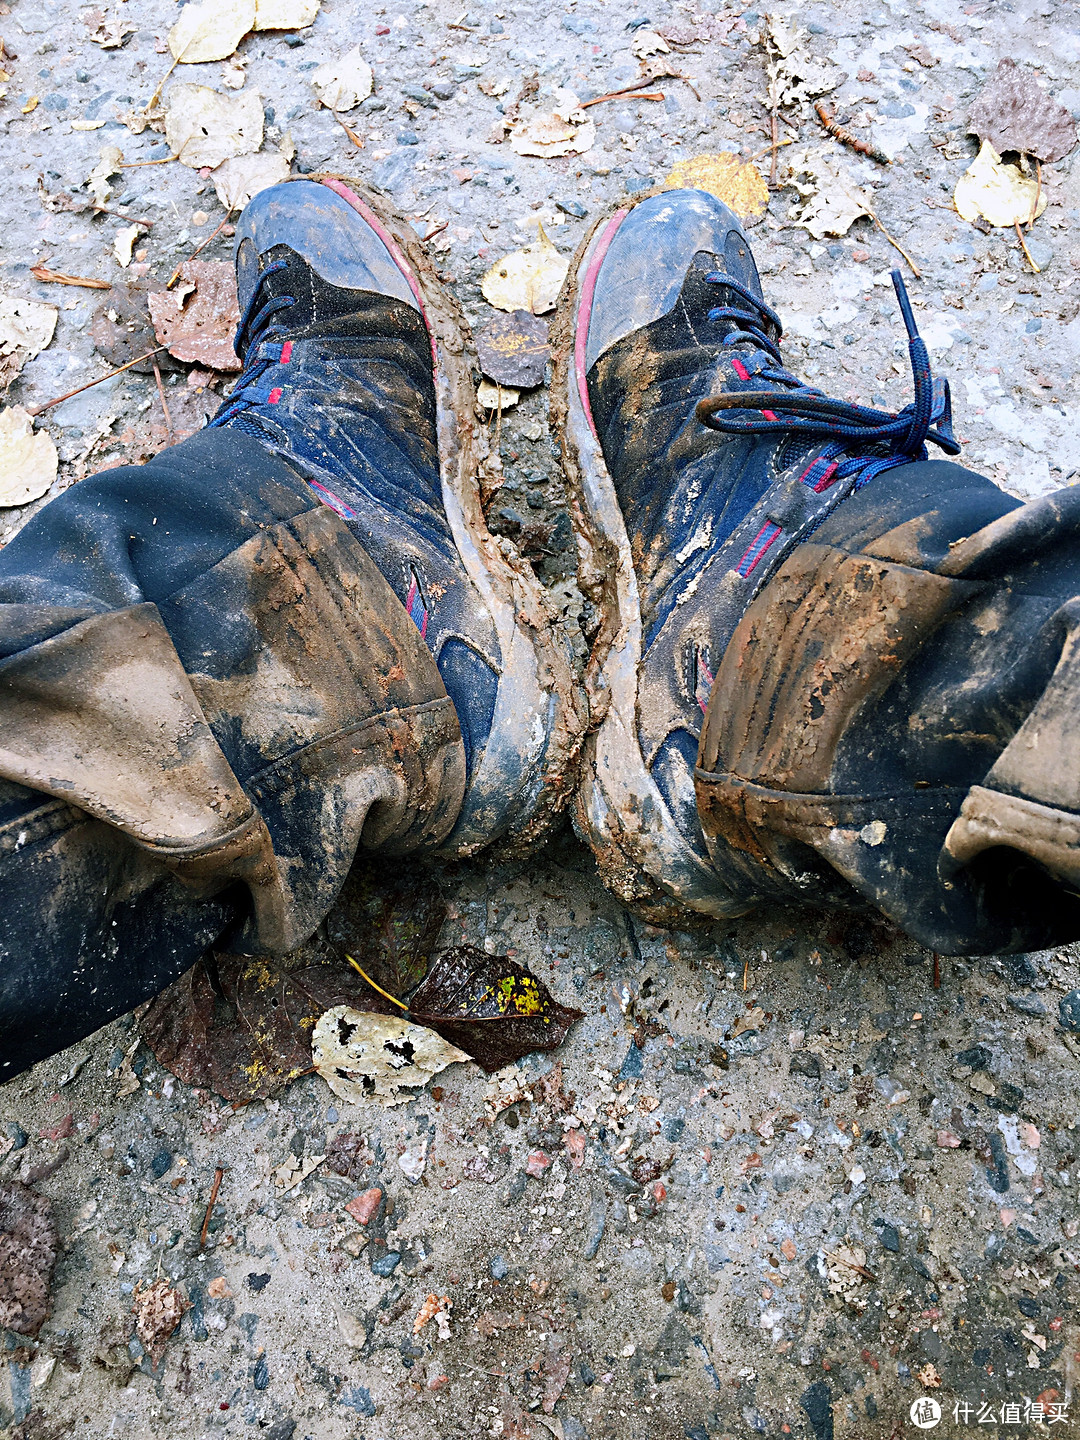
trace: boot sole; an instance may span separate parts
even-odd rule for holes
[[[531,848],[547,835],[574,791],[569,776],[577,760],[585,730],[585,716],[574,678],[572,651],[556,613],[535,575],[508,538],[492,536],[483,514],[478,468],[488,445],[475,420],[474,354],[469,326],[452,296],[444,289],[409,222],[348,177],[327,173],[302,178],[321,181],[347,201],[378,233],[411,286],[432,341],[443,505],[462,564],[493,620],[503,659],[491,732],[454,829],[437,853],[455,858],[470,855],[494,842],[511,855]]]
[[[726,895],[716,873],[688,846],[647,768],[638,739],[638,675],[643,656],[639,593],[631,548],[617,493],[593,427],[585,377],[585,344],[597,272],[616,231],[634,207],[659,191],[645,192],[596,224],[576,252],[561,295],[553,335],[554,366],[551,411],[569,487],[579,554],[579,585],[598,610],[599,622],[584,678],[593,726],[583,748],[580,779],[573,807],[575,827],[594,852],[603,880],[625,900],[659,923],[671,923],[691,910],[721,919],[743,914],[753,907]]]

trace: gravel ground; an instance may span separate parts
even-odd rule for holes
[[[528,864],[478,863],[440,872],[451,906],[442,941],[518,953],[562,1000],[587,1012],[557,1056],[534,1056],[493,1081],[464,1065],[397,1110],[342,1104],[316,1076],[297,1081],[277,1100],[236,1110],[164,1073],[124,1020],[0,1089],[0,1179],[20,1175],[53,1201],[62,1240],[50,1317],[35,1343],[7,1332],[0,1423],[18,1437],[258,1435],[433,1440],[461,1437],[894,1437],[914,1430],[908,1407],[925,1395],[942,1406],[941,1433],[1041,1434],[1031,1404],[1069,1425],[1080,1348],[1078,1062],[1077,951],[940,963],[883,924],[782,912],[684,933],[638,922],[598,885],[589,856],[566,831]],[[412,218],[478,329],[490,320],[478,279],[494,260],[534,237],[537,218],[563,253],[621,196],[659,184],[679,159],[724,149],[770,162],[760,14],[653,0],[639,15],[593,0],[556,10],[472,0],[470,11],[403,0],[380,10],[329,0],[308,30],[248,36],[239,54],[266,107],[268,147],[291,133],[297,173],[340,168],[378,187]],[[1075,12],[1048,2],[907,5],[845,1],[800,10],[811,48],[848,76],[829,101],[895,159],[888,169],[835,147],[840,171],[874,190],[877,217],[923,272],[911,293],[937,369],[951,378],[965,460],[1025,499],[1072,481],[1080,468],[1076,386],[1080,267],[1078,155],[1042,170],[1049,206],[1028,239],[1035,275],[1010,231],[982,232],[952,211],[951,190],[977,149],[965,132],[969,104],[1002,56],[1015,57],[1080,117]],[[178,12],[167,0],[124,0],[118,13],[134,30],[121,48],[101,49],[73,7],[25,0],[0,7],[10,78],[0,112],[3,295],[60,304],[56,337],[11,387],[11,399],[36,406],[105,372],[121,341],[136,355],[146,329],[116,339],[107,310],[123,316],[225,219],[210,180],[176,163],[122,171],[106,216],[45,209],[38,190],[80,192],[104,144],[119,145],[129,163],[168,154],[154,129],[135,135],[116,118],[145,105],[167,68],[163,38]],[[886,274],[898,255],[869,219],[818,245],[790,222],[793,190],[777,191],[752,235],[768,294],[788,324],[788,364],[832,393],[899,406],[908,398],[906,347]],[[223,382],[188,366],[164,371],[168,426],[153,376],[128,372],[48,411],[65,486],[109,464],[141,459],[204,418]],[[573,583],[572,542],[542,388],[502,417],[492,523],[522,542],[575,628],[588,619]],[[663,103],[615,99],[589,110],[598,134],[589,152],[555,160],[519,156],[489,136],[528,76],[595,97],[636,79],[633,19],[708,37],[668,56],[692,83],[662,79]],[[376,94],[347,117],[364,150],[314,100],[308,72],[358,43],[375,70]],[[188,1307],[157,1362],[131,1330],[135,1292],[165,1278]],[[324,1156],[338,1134],[363,1135],[362,1163],[343,1177],[323,1163],[288,1191],[271,1175],[281,1164]],[[113,257],[113,237],[135,216],[155,222],[125,272]],[[110,294],[37,282],[31,265],[114,281]],[[413,1325],[427,1295],[449,1296],[449,1338]],[[823,141],[817,122],[794,110],[783,138]],[[223,89],[222,65],[189,65],[181,78]],[[379,1206],[362,1227],[343,1207],[374,1188]],[[0,542],[34,511],[0,511]],[[200,257],[229,258],[224,233]],[[216,1170],[221,1191],[204,1228]]]

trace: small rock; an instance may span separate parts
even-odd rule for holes
[[[150,1163],[150,1171],[155,1179],[160,1179],[166,1174],[173,1164],[173,1155],[168,1149],[162,1148],[154,1156]]]
[[[900,1247],[900,1241],[898,1232],[895,1226],[882,1220],[875,1222],[883,1248],[892,1253],[899,1253]]]
[[[1040,271],[1046,271],[1050,266],[1054,256],[1053,248],[1043,240],[1035,237],[1027,237],[1025,243],[1032,260],[1038,267]]]
[[[526,1162],[525,1173],[534,1178],[540,1179],[552,1163],[551,1157],[541,1150],[537,1150],[530,1153]]]
[[[367,1225],[375,1215],[382,1199],[382,1192],[380,1188],[374,1187],[359,1194],[345,1206],[345,1210],[358,1224]]]
[[[396,140],[399,145],[408,146],[414,146],[419,144],[419,136],[414,132],[405,131],[397,133]]]
[[[452,99],[456,92],[456,87],[451,81],[436,81],[431,88],[431,92],[438,100],[448,100]]]
[[[377,1259],[373,1259],[371,1265],[372,1273],[383,1278],[389,1278],[400,1263],[402,1257],[400,1253],[393,1251],[388,1251]]]
[[[246,1277],[246,1283],[249,1289],[255,1293],[259,1293],[269,1284],[271,1277],[270,1273],[261,1273],[250,1272]]]
[[[799,1075],[819,1081],[821,1077],[821,1062],[819,1057],[811,1052],[800,1051],[793,1054],[789,1066],[789,1075]]]
[[[969,1067],[973,1072],[985,1071],[988,1067],[992,1058],[991,1053],[984,1045],[976,1044],[956,1054],[955,1058],[958,1064]]]
[[[1008,1004],[1019,1013],[1034,1017],[1044,1016],[1048,1013],[1046,1007],[1037,996],[1030,994],[1009,994],[1007,998]]]
[[[588,209],[581,201],[574,198],[560,198],[555,202],[558,209],[575,218],[584,218],[588,213]]]
[[[287,1417],[277,1421],[266,1431],[265,1440],[293,1440],[294,1433],[296,1428],[296,1421]]]
[[[590,1260],[595,1258],[605,1232],[606,1218],[605,1206],[602,1198],[596,1196],[591,1202],[585,1240],[584,1257]]]
[[[1080,1034],[1080,989],[1074,989],[1062,998],[1059,1002],[1059,1021],[1063,1029],[1075,1034]]]
[[[253,1377],[253,1382],[255,1390],[264,1390],[268,1388],[270,1379],[268,1367],[265,1355],[260,1355],[254,1368]]]
[[[499,1281],[505,1279],[509,1268],[506,1259],[501,1255],[498,1254],[491,1257],[489,1264],[489,1272],[492,1278]]]
[[[25,1147],[29,1138],[27,1133],[17,1121],[8,1121],[4,1127],[4,1133],[12,1142],[12,1149],[17,1151]]]

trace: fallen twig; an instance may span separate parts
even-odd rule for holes
[[[137,161],[135,162],[121,162],[116,167],[117,169],[130,168],[135,168],[158,165],[171,162],[179,158],[175,155],[171,155],[157,159]]]
[[[200,1248],[204,1248],[208,1237],[209,1227],[212,1215],[218,1196],[224,1173],[224,1167],[218,1166],[215,1171],[215,1175],[208,1204],[200,1233]]]
[[[581,102],[580,108],[584,109],[600,103],[625,96],[628,92],[624,90],[618,90]],[[662,92],[639,92],[632,93],[635,100],[656,101],[662,101],[666,98]]]
[[[848,1260],[841,1256],[830,1252],[825,1252],[826,1258],[833,1263],[841,1265],[848,1269],[873,1282],[877,1281],[877,1276],[864,1266]]]
[[[103,289],[107,290],[112,288],[111,282],[97,278],[79,277],[52,270],[42,265],[31,267],[31,274],[40,281],[93,289]]]
[[[1020,246],[1034,274],[1035,273],[1041,273],[1041,268],[1034,260],[1025,242],[1018,220],[1014,226]]]
[[[346,954],[345,958],[361,976],[371,988],[408,1014],[408,1006],[400,1000],[391,995],[370,978],[358,963],[350,955]]]
[[[920,280],[923,278],[920,270],[915,262],[908,253],[891,235],[875,213],[871,211],[870,217],[889,243],[893,246],[909,265],[915,278]]]
[[[217,236],[228,222],[233,212],[230,208],[213,233],[206,237],[196,248],[190,256],[179,264],[166,284],[166,290],[170,289],[180,277],[180,273],[183,266],[196,258]]]
[[[819,101],[814,106],[815,113],[825,130],[837,140],[855,151],[884,165],[892,165],[890,159],[878,148],[856,136],[850,131],[839,125],[824,103]]]
[[[331,113],[341,126],[349,139],[355,147],[361,150],[365,148],[365,143],[362,137],[357,134],[341,117],[337,112],[331,109]]]
[[[174,436],[171,422],[171,418],[167,403],[159,365],[155,354],[152,358],[153,371],[160,401],[162,406],[166,429],[167,442],[170,446],[174,443]]]
[[[31,416],[35,417],[47,410],[105,381],[168,348],[165,344],[143,354],[102,376],[28,411]]]

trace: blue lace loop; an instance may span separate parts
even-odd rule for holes
[[[734,391],[704,399],[697,406],[697,418],[712,429],[730,435],[789,435],[794,432],[829,439],[818,461],[836,463],[835,479],[858,475],[856,489],[887,469],[927,458],[927,440],[954,456],[961,452],[952,430],[951,403],[947,381],[933,379],[927,349],[919,334],[902,275],[894,269],[891,276],[908,336],[908,346],[914,384],[914,401],[895,414],[830,398],[784,369],[778,347],[782,328],[778,314],[733,277],[714,271],[704,277],[708,283],[724,286],[737,303],[719,306],[708,311],[709,320],[732,322],[736,328],[724,337],[723,346],[749,344],[766,353],[775,364],[758,367],[756,376],[784,389]]]
[[[246,362],[232,390],[215,416],[209,421],[208,428],[224,425],[238,415],[248,406],[268,403],[270,388],[258,384],[266,370],[280,360],[281,345],[272,343],[272,337],[286,333],[287,327],[270,323],[276,315],[297,303],[294,297],[286,295],[276,296],[263,303],[263,286],[269,276],[285,268],[287,261],[276,261],[269,265],[259,275],[236,331],[233,350]]]

